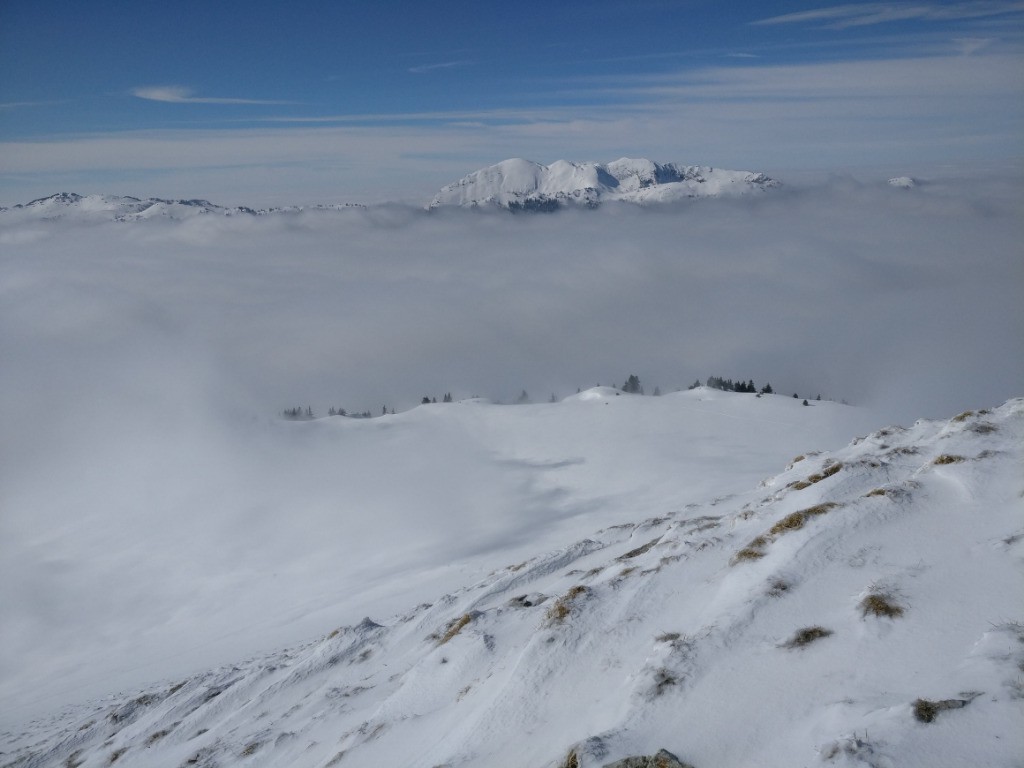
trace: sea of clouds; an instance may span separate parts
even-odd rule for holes
[[[123,636],[126,610],[142,625],[203,624],[188,611],[217,612],[216,596],[245,594],[246,577],[267,564],[246,561],[246,550],[260,551],[261,519],[302,498],[304,527],[327,515],[338,496],[315,491],[336,469],[312,447],[281,449],[282,431],[266,428],[286,406],[341,407],[353,411],[411,408],[425,395],[513,400],[524,388],[538,402],[638,374],[648,390],[672,391],[711,375],[771,383],[778,392],[848,400],[894,422],[950,415],[1022,394],[1024,184],[1011,176],[934,180],[908,190],[843,178],[738,200],[702,200],[648,210],[625,205],[540,215],[386,206],[277,215],[127,223],[40,221],[0,224],[0,600],[0,696],[19,697],[33,680],[26,668],[74,680],[76,637],[114,650],[160,639]],[[373,526],[351,538],[386,550],[389,511],[416,505],[416,492],[389,485],[384,435],[370,457],[350,469],[382,492],[359,497]],[[440,461],[462,462],[468,472],[490,472],[461,438],[422,445],[424,486]],[[326,572],[314,561],[301,564],[307,535],[274,544],[305,573]],[[186,573],[191,558],[201,579],[159,580],[159,573]],[[148,558],[135,545],[148,537],[161,543]],[[148,615],[166,604],[181,606],[182,616]],[[471,510],[477,500],[455,498],[451,508]],[[500,496],[508,475],[486,479]],[[423,540],[431,543],[430,520],[423,520]],[[269,497],[244,496],[254,486]],[[220,557],[231,567],[209,568]]]

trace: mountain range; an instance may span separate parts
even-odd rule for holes
[[[577,205],[593,208],[608,200],[647,205],[670,202],[688,198],[731,196],[754,193],[777,187],[780,183],[762,174],[672,163],[659,164],[649,160],[624,158],[607,164],[556,162],[548,166],[521,159],[511,159],[477,171],[440,190],[427,205],[428,210],[451,206],[470,208],[495,207],[518,211],[551,211],[561,207]],[[259,216],[315,210],[337,210],[363,206],[352,204],[278,207],[274,208],[225,207],[203,199],[168,199],[61,192],[56,194],[0,210],[0,221],[45,220],[59,219],[132,221],[154,219],[188,219],[200,216]]]
[[[202,199],[173,199],[151,198],[142,199],[130,196],[118,196],[94,194],[82,195],[71,192],[62,192],[8,208],[0,208],[0,214],[9,220],[50,220],[63,219],[87,221],[92,220],[136,221],[155,219],[169,219],[180,220],[212,215],[219,216],[262,216],[277,213],[298,212],[304,210],[336,210],[359,206],[345,205],[320,205],[303,208],[298,206],[258,209],[243,206],[229,207],[218,205]]]
[[[731,196],[763,191],[778,186],[779,182],[762,174],[672,163],[660,164],[647,159],[622,158],[610,163],[575,163],[562,160],[546,165],[522,159],[511,159],[477,171],[442,189],[429,204],[433,208],[452,205],[464,207],[494,206],[516,210],[550,210],[573,205],[596,207],[605,202],[618,201],[644,205],[669,202],[687,198]]]

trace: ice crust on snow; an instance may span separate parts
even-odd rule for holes
[[[642,204],[671,201],[694,197],[732,196],[752,193],[778,186],[778,182],[763,174],[673,163],[659,164],[650,160],[623,158],[606,164],[557,161],[547,166],[517,157],[477,171],[442,189],[429,204],[431,208],[451,205],[465,207],[495,206],[514,209],[549,210],[567,205],[597,206],[606,201],[621,201]]]
[[[1020,671],[1024,666],[1021,467],[1024,456],[1024,398],[988,411],[967,411],[948,420],[879,429],[835,451],[811,452],[756,486],[735,486],[722,496],[667,502],[655,513],[596,530],[580,517],[576,542],[513,562],[496,559],[494,573],[409,611],[338,628],[303,644],[78,707],[3,735],[1,765],[250,765],[561,766],[592,768],[664,749],[691,766],[853,766],[1016,765],[1024,751]],[[601,387],[554,404],[511,408],[480,403],[425,406],[408,415],[414,422],[440,424],[473,408],[477,416],[500,411],[535,423],[570,413],[600,419],[618,409],[664,415],[674,410],[723,413],[737,422],[738,435],[758,417],[790,421],[828,413],[833,403],[804,408],[789,398],[695,391],[654,398],[622,395]],[[903,611],[892,619],[868,614],[858,607],[871,594],[880,594]],[[737,552],[759,538],[761,557],[737,560]],[[325,439],[326,420],[293,426]],[[929,701],[940,705],[930,723],[914,716]],[[513,453],[527,450],[529,430],[508,445]],[[717,461],[742,464],[742,452],[731,451]],[[790,642],[803,629],[807,644]]]

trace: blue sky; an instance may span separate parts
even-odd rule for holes
[[[428,196],[436,186],[506,157],[607,161],[623,155],[761,170],[875,167],[911,170],[954,161],[998,162],[1021,157],[1024,108],[1024,1],[823,4],[819,2],[721,2],[717,0],[565,0],[561,2],[258,2],[5,2],[0,5],[0,205],[63,189],[124,194],[210,197],[222,202],[258,204]]]

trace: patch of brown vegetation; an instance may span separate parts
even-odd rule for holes
[[[764,536],[759,536],[754,539],[745,547],[737,552],[734,557],[734,562],[759,559],[765,556],[764,548],[768,545],[768,539]]]
[[[777,536],[790,531],[800,529],[810,518],[824,514],[840,505],[833,502],[827,502],[791,513],[777,522],[769,531],[770,535]]]
[[[145,744],[147,747],[151,746],[161,739],[167,736],[171,732],[169,728],[152,733],[146,740]]]
[[[974,411],[968,410],[952,418],[951,421],[955,423],[958,423],[966,421],[969,418],[974,415]]]
[[[473,614],[467,613],[462,616],[452,621],[447,625],[444,633],[440,638],[438,642],[439,646],[445,644],[458,635],[461,630],[473,620]]]
[[[934,459],[932,463],[935,465],[948,465],[965,461],[964,457],[951,454],[942,454]]]
[[[784,644],[784,648],[802,648],[817,640],[827,637],[834,634],[832,630],[819,626],[813,626],[799,629],[792,638]]]
[[[883,488],[876,488],[866,494],[865,493],[865,497],[886,496],[889,494],[889,491]]]
[[[554,604],[550,607],[547,614],[550,621],[556,623],[561,623],[572,611],[572,603],[580,596],[589,592],[588,587],[581,585],[576,585],[569,590],[566,594],[556,600]]]
[[[870,614],[875,616],[889,618],[896,618],[902,616],[905,612],[903,608],[896,603],[892,595],[882,592],[872,592],[863,599],[859,605],[862,612],[862,616],[866,617]]]
[[[920,722],[925,723],[933,723],[940,711],[963,708],[969,703],[969,700],[961,699],[951,699],[934,701],[918,698],[912,705],[915,718]]]

